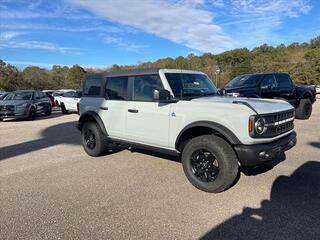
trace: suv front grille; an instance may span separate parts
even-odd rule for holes
[[[269,138],[277,136],[289,131],[293,129],[294,127],[294,120],[295,114],[294,110],[290,110],[288,111],[272,114],[262,115],[256,116],[256,120],[257,119],[261,117],[265,119],[265,123],[266,129],[264,133],[260,135],[256,134],[255,137],[260,138]]]

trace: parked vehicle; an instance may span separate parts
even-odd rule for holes
[[[316,94],[320,94],[320,85],[316,85],[315,87],[316,91]]]
[[[265,98],[282,99],[288,101],[291,105],[295,107],[295,117],[299,119],[307,119],[311,116],[312,110],[312,105],[316,100],[316,95],[315,88],[311,86],[296,86],[293,82],[288,74],[282,73],[260,73],[258,74],[251,74],[241,75],[236,77],[227,83],[220,91],[223,94],[238,97]]]
[[[46,94],[50,101],[51,107],[56,107],[56,104],[54,98],[50,93],[46,92],[43,92]]]
[[[63,93],[71,91],[76,91],[72,89],[60,89],[62,90],[58,90],[52,93],[52,95],[54,98],[55,104],[56,106],[60,106],[61,102],[60,104],[61,100],[61,95],[62,97]]]
[[[28,90],[24,91],[17,91],[9,93],[4,99],[0,101],[0,122],[5,118],[24,118],[33,119],[39,114],[44,114],[48,116],[51,114],[51,105],[49,100],[46,94],[40,91],[31,91]]]
[[[61,106],[61,110],[63,114],[66,114],[70,112],[78,112],[78,105],[80,101],[82,95],[82,91],[69,91],[71,92],[66,92],[62,95],[60,100]]]
[[[1,92],[0,95],[0,100],[3,100],[6,96],[8,93],[6,92]]]
[[[188,179],[195,187],[208,192],[220,192],[231,186],[239,174],[239,165],[250,167],[258,165],[275,158],[294,146],[296,142],[296,134],[294,130],[294,108],[287,102],[280,100],[270,100],[224,97],[219,96],[216,88],[208,76],[201,72],[183,70],[161,69],[144,69],[128,71],[115,72],[90,76],[86,78],[80,105],[80,118],[78,124],[78,128],[81,132],[82,145],[87,154],[95,157],[106,153],[109,144],[149,149],[181,156],[184,171]]]

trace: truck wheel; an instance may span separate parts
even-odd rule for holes
[[[67,110],[64,104],[65,103],[61,103],[61,108],[62,114],[68,114],[69,111]]]
[[[33,107],[31,107],[29,111],[28,118],[30,120],[34,120],[36,116],[36,109]]]
[[[101,156],[102,155],[107,152],[108,148],[108,145],[107,136],[105,136],[98,125],[94,122],[86,122],[83,127],[82,130],[81,135],[82,143],[83,147],[87,154],[93,157]]]
[[[305,99],[301,99],[299,105],[297,109],[296,107],[295,117],[298,119],[309,119],[310,115],[311,117],[312,109],[312,104],[310,100],[311,99],[306,98]]]
[[[52,112],[52,109],[51,104],[48,104],[47,109],[45,112],[46,117],[47,116],[50,116]]]
[[[3,121],[3,118],[0,118],[0,122]]]
[[[219,137],[212,135],[204,135],[195,138],[189,141],[184,148],[182,154],[182,163],[185,174],[190,182],[198,189],[208,192],[216,193],[224,191],[233,184],[239,173],[238,160],[236,155],[233,149],[226,141]]]

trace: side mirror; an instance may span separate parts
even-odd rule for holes
[[[169,102],[171,98],[170,93],[168,90],[162,89],[156,89],[154,90],[153,91],[153,100],[161,102]]]

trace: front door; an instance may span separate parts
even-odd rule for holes
[[[159,75],[144,75],[138,76],[130,77],[131,93],[131,101],[128,102],[127,112],[126,133],[130,141],[148,144],[161,147],[168,147],[169,129],[169,120],[171,104],[157,102],[153,100],[153,89],[162,89],[163,86]]]

